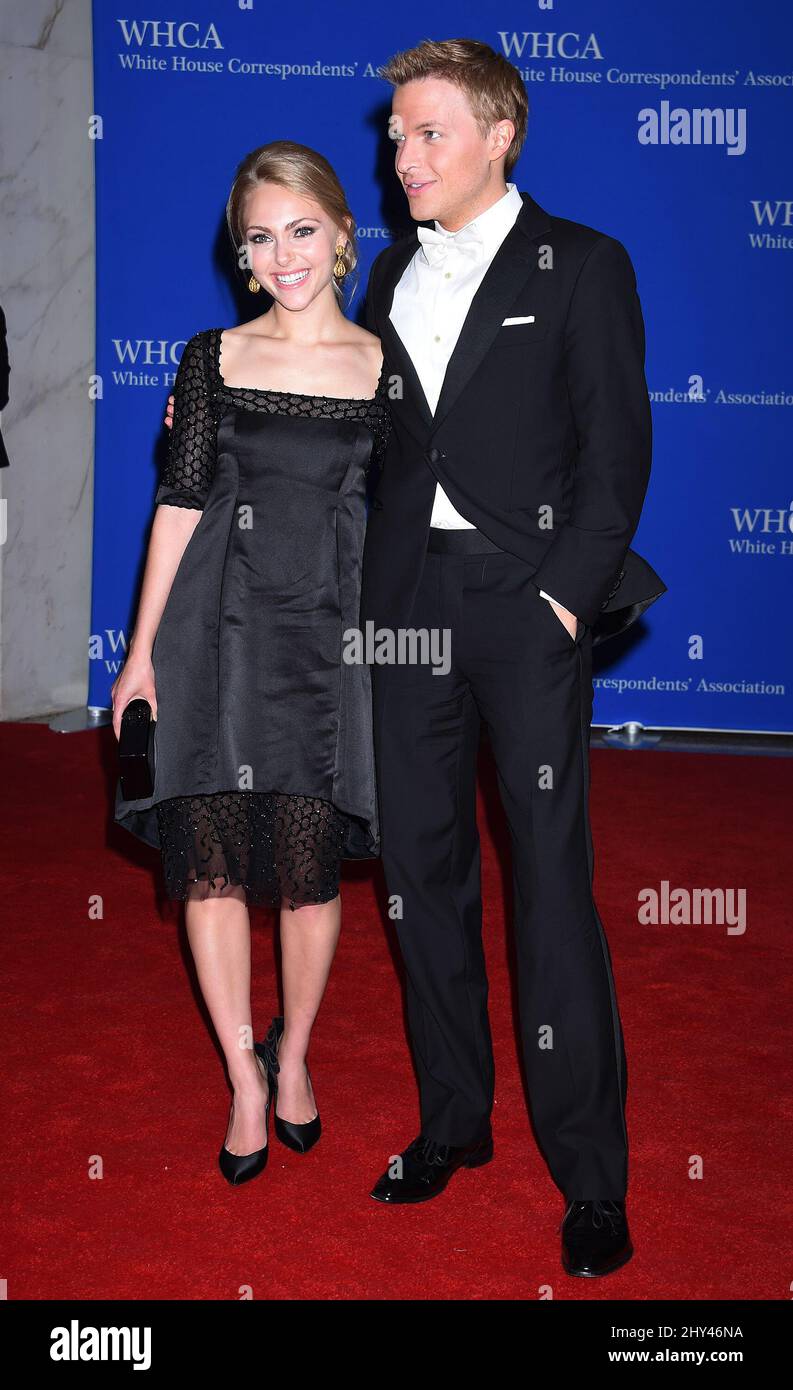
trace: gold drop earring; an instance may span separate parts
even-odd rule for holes
[[[259,292],[261,287],[260,284],[254,275],[251,275],[248,284],[249,291],[253,293]]]
[[[347,269],[342,257],[345,247],[342,243],[335,248],[338,259],[334,266],[333,273],[336,278],[341,279],[347,273]]]

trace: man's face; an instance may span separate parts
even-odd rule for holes
[[[395,143],[395,169],[406,194],[413,218],[418,221],[436,219],[450,231],[455,231],[475,214],[497,170],[504,166],[493,162],[493,151],[500,152],[493,130],[487,138],[481,135],[464,92],[454,84],[435,76],[411,81],[396,88],[393,96],[389,135]]]

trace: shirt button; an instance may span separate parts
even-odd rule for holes
[[[435,334],[434,341],[439,342],[441,341],[440,336]]]
[[[451,272],[447,272],[449,271],[445,272],[444,278],[451,278]]]

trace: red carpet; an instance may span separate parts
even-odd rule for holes
[[[556,1299],[789,1299],[790,1293],[791,1048],[790,807],[793,764],[789,759],[594,750],[592,801],[598,907],[609,937],[628,1052],[631,1161],[628,1209],[636,1253],[626,1268],[603,1280],[570,1279],[560,1268],[558,1227],[564,1208],[531,1134],[518,1065],[502,900],[504,831],[488,758],[482,757],[484,891],[497,1081],[494,1162],[479,1171],[460,1172],[439,1199],[416,1208],[384,1209],[367,1196],[389,1155],[415,1137],[417,1098],[406,1041],[395,944],[382,918],[383,889],[379,865],[347,866],[344,889],[345,924],[329,991],[315,1030],[310,1066],[325,1129],[321,1143],[304,1158],[274,1144],[266,1173],[236,1191],[225,1184],[215,1162],[228,1118],[229,1098],[221,1061],[197,998],[179,908],[160,901],[159,857],[111,822],[115,745],[111,730],[58,736],[41,724],[0,725],[8,814],[3,834],[4,1069],[7,1077],[2,1176],[6,1215],[0,1264],[10,1299],[238,1299],[249,1285],[255,1299],[538,1299],[550,1286]],[[744,935],[729,935],[725,926],[643,926],[637,921],[637,894],[664,881],[675,887],[747,888],[748,925]],[[256,1036],[277,1010],[271,918],[254,912]],[[702,1160],[702,1179],[688,1176],[696,1155]]]

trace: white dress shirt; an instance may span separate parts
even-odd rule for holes
[[[436,409],[449,360],[476,293],[498,249],[513,226],[524,203],[515,183],[507,183],[507,193],[456,232],[449,232],[436,220],[426,243],[420,245],[396,287],[390,317],[414,365],[432,413]],[[446,529],[475,529],[475,525],[461,515],[438,482],[436,486],[430,526]],[[416,229],[420,240],[427,229]],[[540,589],[543,598],[551,597]]]

